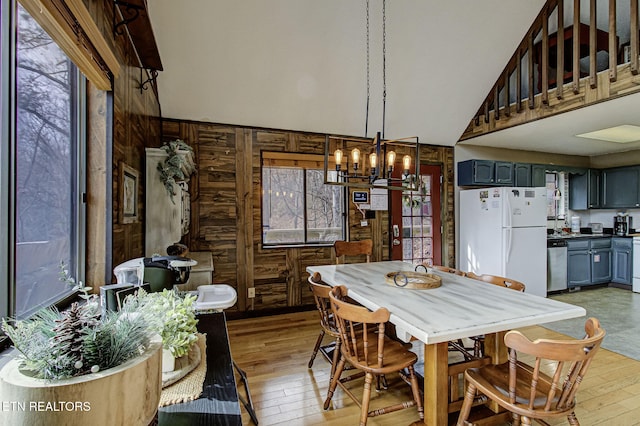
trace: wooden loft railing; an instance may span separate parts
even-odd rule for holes
[[[616,0],[603,1],[589,0],[548,0],[460,139],[463,140],[582,107],[606,100],[640,91],[638,0],[618,0],[621,8],[628,1],[628,13],[617,13]],[[602,30],[597,27],[597,4],[608,6],[608,25]],[[607,52],[609,61],[598,69],[598,52]],[[581,12],[588,16],[588,23],[580,21]],[[628,33],[618,35],[620,28],[629,28]],[[549,27],[557,29],[549,35]],[[584,65],[588,57],[588,72]],[[588,1],[588,9],[583,7]]]

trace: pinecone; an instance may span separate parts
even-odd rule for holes
[[[56,320],[57,325],[53,329],[55,336],[51,339],[52,353],[57,358],[64,358],[77,369],[79,374],[84,374],[91,366],[83,366],[83,344],[84,338],[89,331],[98,324],[98,320],[95,316],[91,315],[89,310],[75,302],[70,307],[68,310],[61,313],[61,319]]]

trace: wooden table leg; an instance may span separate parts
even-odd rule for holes
[[[504,342],[504,338],[506,331],[501,332],[485,334],[484,351],[485,355],[491,357],[491,364],[501,364],[508,361],[508,350]],[[497,413],[504,410],[495,402],[491,401],[488,406],[491,410]]]
[[[439,426],[446,425],[448,420],[448,342],[433,344],[425,344],[424,355],[424,424],[432,426]]]
[[[491,358],[491,363],[496,364],[501,364],[508,361],[508,351],[506,346],[504,343],[504,338],[506,331],[501,332],[485,334],[484,350],[485,354]]]

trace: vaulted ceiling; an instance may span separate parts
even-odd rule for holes
[[[149,11],[164,67],[158,81],[163,117],[172,118],[358,136],[365,136],[367,86],[366,1],[344,0],[191,0],[184,2],[169,0],[148,0]],[[386,1],[386,117],[384,125],[386,139],[417,135],[423,143],[451,146],[455,144],[543,5],[544,0],[427,1]],[[469,140],[464,143],[581,155],[594,155],[634,148],[579,139],[572,136],[604,126],[639,121],[631,113],[640,102],[640,94]],[[383,0],[370,0],[369,120],[368,137],[383,129],[383,77]]]
[[[191,0],[184,2],[169,0],[148,0],[149,11],[164,67],[158,81],[163,117],[358,136],[364,136],[367,92],[366,41],[366,1],[344,0]],[[481,2],[404,0],[386,2],[386,84],[387,88],[385,138],[420,136],[420,142],[451,146],[455,144],[544,3],[540,0],[486,0]],[[368,129],[369,136],[382,129],[382,0],[370,0],[370,107]]]

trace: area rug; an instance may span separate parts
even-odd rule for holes
[[[201,355],[199,365],[185,376],[176,382],[162,389],[162,391],[159,403],[159,407],[163,407],[168,405],[191,401],[195,400],[202,394],[204,381],[206,374],[206,336],[200,333],[197,343]]]
[[[602,344],[603,348],[640,361],[640,294],[623,289],[611,287],[602,287],[594,289],[583,289],[579,291],[553,295],[549,298],[585,308],[587,312],[586,317],[582,317],[543,324],[541,326],[575,338],[584,338],[584,324],[587,317],[597,317],[607,334]]]

